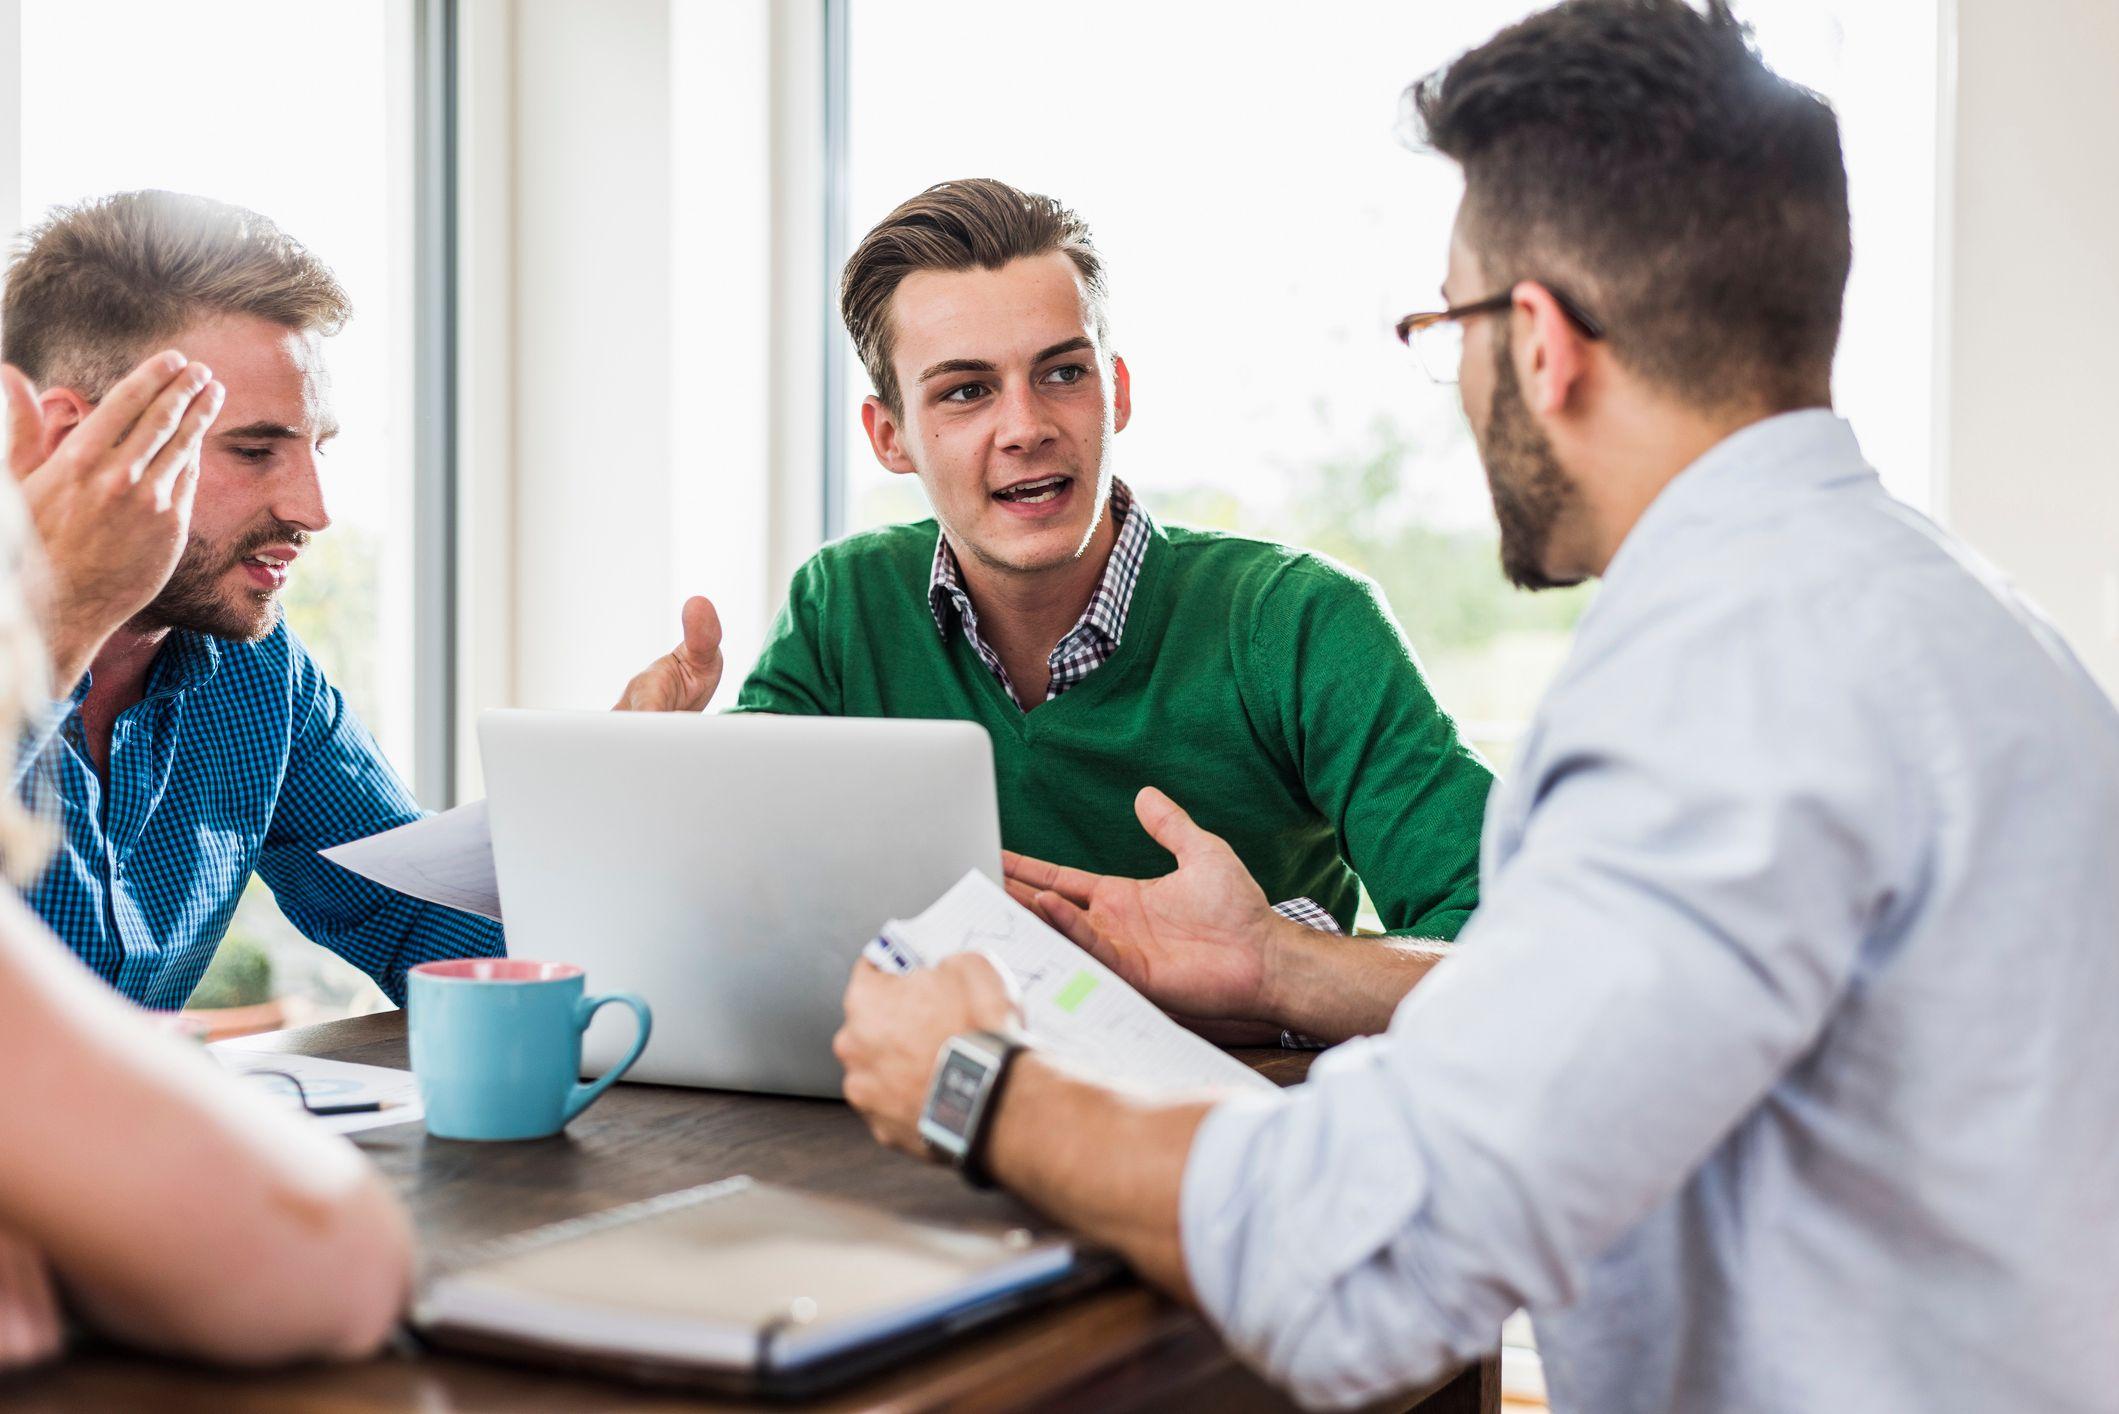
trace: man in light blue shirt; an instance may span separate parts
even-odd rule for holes
[[[1934,526],[1887,496],[1828,397],[1849,246],[1844,173],[1830,109],[1764,70],[1728,13],[1664,0],[1584,0],[1532,17],[1413,90],[1420,133],[1466,170],[1442,313],[1407,319],[1431,367],[1460,376],[1501,522],[1504,568],[1527,588],[1600,576],[1605,584],[1485,821],[1481,907],[1445,960],[1385,941],[1327,948],[1277,918],[1224,845],[1151,790],[1139,813],[1179,868],[1147,884],[1009,861],[1020,897],[1175,1013],[1266,1020],[1344,1044],[1281,1095],[1152,1104],[1083,1082],[1029,1049],[999,1067],[971,1151],[985,1171],[1201,1308],[1239,1353],[1310,1404],[1343,1407],[1422,1387],[1489,1347],[1510,1311],[1531,1310],[1557,1410],[2082,1410],[2119,1408],[2119,716],[2045,623]],[[840,1043],[848,1097],[883,1140],[914,1151],[933,1058],[951,1036],[1012,1026],[1008,992],[981,958],[902,979],[857,968]]]

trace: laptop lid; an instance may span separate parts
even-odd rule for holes
[[[1000,879],[1000,837],[991,746],[983,728],[967,722],[729,715],[502,710],[483,713],[479,725],[497,874],[511,955],[583,965],[591,992],[635,991],[654,1009],[653,1039],[627,1079],[795,1094],[837,1096],[841,1071],[829,1050],[849,972],[862,947],[886,919],[918,913],[972,868]],[[632,1020],[615,1008],[598,1017],[584,1042],[584,1074],[600,1074],[630,1046]]]

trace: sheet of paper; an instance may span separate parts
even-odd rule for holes
[[[486,803],[482,799],[383,833],[321,851],[322,857],[396,891],[427,901],[501,922],[502,918]]]
[[[309,1105],[332,1105],[385,1101],[394,1107],[366,1113],[312,1117],[314,1123],[340,1134],[422,1120],[425,1113],[414,1075],[408,1071],[249,1048],[263,1038],[249,1037],[214,1044],[207,1049],[226,1069],[239,1074],[272,1070],[297,1077]],[[290,1088],[269,1078],[253,1082],[268,1094],[286,1094],[291,1109],[297,1104]]]
[[[888,922],[865,954],[885,971],[908,972],[963,951],[985,951],[1007,965],[1021,989],[1029,1038],[1069,1064],[1110,1083],[1161,1093],[1203,1088],[1274,1089],[1273,1083],[1219,1048],[1175,1022],[1123,980],[1009,897],[1000,886],[975,869],[918,918]]]

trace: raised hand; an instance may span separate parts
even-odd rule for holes
[[[682,609],[682,639],[676,648],[653,662],[630,680],[613,710],[630,711],[700,711],[708,704],[723,674],[722,631],[715,607],[703,596],[693,596]]]
[[[49,635],[56,691],[64,692],[77,682],[109,635],[150,604],[168,580],[186,546],[203,437],[219,412],[226,392],[205,365],[190,363],[178,352],[166,351],[141,362],[46,456],[46,422],[35,388],[18,369],[0,365],[7,406],[10,468],[20,484],[48,562],[50,579]]]
[[[1184,811],[1159,790],[1147,788],[1136,799],[1136,813],[1151,836],[1177,859],[1177,871],[1158,879],[1142,881],[1065,868],[1009,852],[1002,859],[1011,894],[1167,1011],[1202,1020],[1263,1020],[1272,940],[1279,926],[1293,927],[1271,910],[1264,894],[1226,842],[1196,825]]]

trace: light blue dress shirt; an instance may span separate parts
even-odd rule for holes
[[[1197,1135],[1182,1193],[1183,1248],[1199,1300],[1236,1350],[1312,1404],[1344,1406],[1423,1383],[1491,1347],[1507,1314],[1530,1308],[1556,1411],[2064,1411],[2119,1408],[2119,714],[2048,627],[1932,524],[1886,495],[1842,420],[1811,410],[1746,427],[1694,463],[1655,501],[1621,548],[1485,824],[1481,905],[1452,956],[1399,1007],[1388,1034],[1336,1048],[1297,1091],[1218,1105]]]

